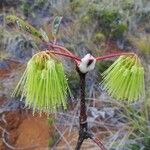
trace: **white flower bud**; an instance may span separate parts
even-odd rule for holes
[[[87,54],[81,59],[81,63],[80,61],[78,68],[79,66],[79,70],[83,73],[86,73],[94,69],[95,67],[96,60],[91,54]]]

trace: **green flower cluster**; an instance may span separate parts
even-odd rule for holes
[[[13,94],[13,96],[18,96],[21,92],[22,94],[21,99],[25,97],[25,105],[33,108],[33,112],[34,114],[35,110],[39,110],[40,112],[44,112],[48,113],[57,111],[58,108],[62,106],[65,110],[66,108],[66,97],[68,86],[63,67],[62,63],[54,56],[56,55],[46,53],[45,51],[38,53],[32,57],[30,61],[28,62],[27,67]]]
[[[133,101],[137,100],[142,96],[144,95],[144,70],[140,62],[139,58],[135,55],[122,55],[124,56],[120,56],[102,75],[103,77],[102,86],[108,93],[110,95],[116,99],[121,100],[127,100],[132,102]]]

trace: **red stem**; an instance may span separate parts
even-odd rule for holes
[[[104,146],[102,142],[98,139],[94,137],[90,137],[92,141],[98,145],[101,149],[102,150],[107,150]]]
[[[54,51],[49,51],[47,52],[51,53],[63,56],[68,57],[74,60],[81,61],[81,59],[80,58],[75,56],[76,55],[72,55],[65,53]]]
[[[78,64],[78,61],[81,61],[80,57],[78,57],[76,56],[67,49],[65,47],[58,45],[53,44],[55,43],[45,43],[47,44],[49,48],[58,49],[64,52],[57,52],[53,51],[53,53],[64,56],[71,58]],[[51,50],[51,52],[52,52],[52,51]]]
[[[123,55],[136,55],[133,53],[115,53],[117,54],[112,54],[98,57],[96,59],[97,61],[111,58]]]
[[[70,54],[71,55],[75,55],[69,51],[69,50],[62,46],[54,44],[55,43],[46,43],[49,47],[50,48],[57,48],[65,52],[66,53]]]

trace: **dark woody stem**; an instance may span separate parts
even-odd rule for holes
[[[86,74],[79,72],[80,80],[80,99],[81,97],[80,102],[80,119],[79,117],[80,121],[80,128],[82,128],[86,126],[87,126],[87,116],[86,111],[85,96],[85,80]]]
[[[99,146],[100,150],[106,150],[106,149],[102,143],[101,142],[101,141],[94,137],[88,130],[87,115],[87,110],[85,98],[85,88],[86,84],[85,80],[86,74],[80,72],[77,66],[77,71],[80,77],[80,112],[79,123],[80,127],[79,131],[79,135],[77,143],[75,150],[80,150],[82,144],[84,140],[89,138],[90,139]]]
[[[87,123],[87,116],[86,111],[85,96],[85,80],[86,74],[80,72],[78,68],[77,67],[78,74],[79,72],[80,80],[80,110],[79,125],[80,125],[79,134],[78,140],[75,150],[80,150],[80,148],[82,144],[85,139],[89,138],[87,131],[88,130]]]

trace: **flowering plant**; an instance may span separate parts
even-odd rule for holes
[[[80,119],[79,123],[80,125],[78,142],[77,143],[76,150],[79,150],[84,140],[88,138],[92,139],[102,150],[106,149],[102,143],[97,139],[88,131],[87,120],[86,108],[85,101],[85,78],[87,73],[95,68],[96,62],[115,57],[120,57],[102,74],[103,78],[101,84],[103,89],[107,91],[109,95],[116,99],[121,100],[127,100],[130,102],[137,100],[144,95],[144,70],[140,61],[137,55],[133,53],[117,53],[99,57],[95,57],[90,54],[85,55],[83,58],[76,56],[68,50],[63,46],[58,45],[57,40],[57,35],[60,23],[61,23],[62,17],[56,17],[53,22],[52,31],[53,41],[51,42],[49,37],[44,30],[38,30],[23,20],[16,16],[10,15],[11,16],[6,16],[6,20],[8,23],[12,23],[18,26],[20,30],[22,30],[36,37],[39,41],[43,43],[47,46],[46,50],[40,52],[34,55],[29,61],[26,69],[12,96],[18,96],[21,92],[21,101],[25,96],[25,102],[26,106],[32,107],[34,112],[37,110],[44,112],[48,114],[51,112],[56,112],[59,107],[67,108],[67,101],[66,103],[67,92],[69,89],[62,62],[58,57],[58,55],[70,58],[76,63],[76,69],[79,74],[80,78],[80,87],[81,91],[80,93],[81,97],[80,102]]]

